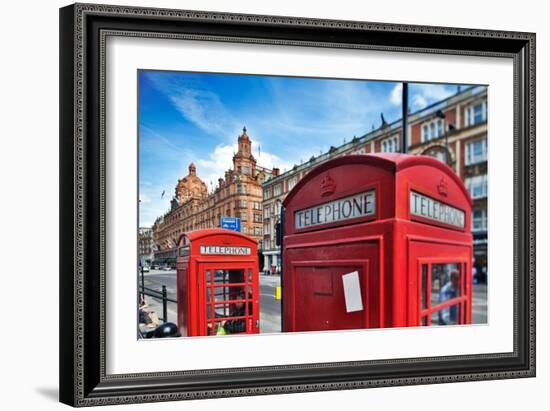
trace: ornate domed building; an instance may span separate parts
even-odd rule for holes
[[[185,203],[193,198],[201,199],[208,196],[208,192],[206,184],[196,175],[196,167],[194,163],[191,163],[188,168],[189,172],[187,176],[183,178],[178,180],[178,183],[175,188],[175,198],[179,204]]]
[[[175,244],[182,233],[199,229],[220,227],[222,217],[236,217],[241,219],[241,232],[260,240],[263,234],[262,227],[263,222],[262,209],[263,194],[262,189],[262,182],[275,171],[270,170],[257,166],[256,160],[252,154],[252,143],[245,127],[242,134],[238,136],[238,149],[232,158],[233,168],[228,169],[218,180],[218,184],[209,193],[207,185],[198,177],[196,165],[192,162],[188,167],[188,175],[178,180],[175,190],[175,194],[171,201],[171,208],[166,214],[158,218],[153,227],[154,241],[156,246],[155,259],[168,261],[175,258]]]

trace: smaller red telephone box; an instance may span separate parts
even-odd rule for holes
[[[283,331],[309,331],[472,323],[472,267],[471,198],[463,183],[450,167],[431,157],[400,154],[376,154],[372,155],[350,155],[328,161],[312,170],[293,189],[284,200],[283,275],[282,280],[283,300]]]
[[[257,241],[239,232],[222,229],[205,229],[185,233],[180,236],[177,246],[177,303],[178,327],[182,336],[197,336],[252,333],[259,333],[259,282]]]

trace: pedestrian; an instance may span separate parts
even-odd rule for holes
[[[450,273],[450,280],[440,289],[439,296],[440,304],[451,299],[458,297],[459,293],[459,286],[460,276],[458,270],[453,269]],[[455,304],[451,306],[438,311],[438,315],[439,325],[443,325],[456,324],[458,321],[458,311],[459,305]]]
[[[142,294],[139,305],[139,322],[143,324],[147,324],[148,308],[148,304],[144,296]]]
[[[217,335],[245,333],[246,331],[246,318],[233,318],[221,322],[221,326],[222,330],[218,330]],[[233,296],[231,298],[238,301],[231,303],[229,317],[246,317],[246,306],[245,299],[246,295],[245,291],[241,289]],[[249,303],[248,308],[248,315],[252,315],[252,295],[250,293],[248,296]]]

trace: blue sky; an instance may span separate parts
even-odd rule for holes
[[[197,174],[209,187],[232,165],[231,158],[236,149],[237,138],[245,125],[253,144],[253,152],[259,164],[265,167],[278,167],[283,171],[329,149],[331,145],[337,146],[380,126],[380,113],[384,113],[386,121],[391,122],[401,117],[401,83],[391,82],[302,78],[179,72],[139,71],[138,76],[139,98],[140,226],[151,226],[157,216],[167,211],[178,179],[186,175],[189,162],[197,164]],[[414,111],[457,92],[457,86],[448,84],[411,84],[409,86],[410,111]]]

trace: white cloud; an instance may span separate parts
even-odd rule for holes
[[[276,155],[265,151],[261,147],[261,142],[257,141],[252,141],[252,151],[256,159],[259,166],[270,169],[274,168],[278,168],[282,171],[284,169],[288,169],[292,167],[290,163]],[[261,149],[258,153],[258,146]]]
[[[151,199],[148,195],[144,193],[140,193],[139,199],[141,204],[144,204],[151,203]]]
[[[412,98],[411,104],[414,109],[420,109],[424,107],[428,106],[428,102],[425,96],[421,94],[414,94]]]
[[[195,81],[188,79],[184,79],[174,75],[158,74],[153,74],[149,77],[155,85],[157,89],[167,96],[178,112],[186,119],[202,130],[210,134],[214,135],[227,132],[227,130],[235,129],[237,122],[230,112],[224,105],[218,94],[210,90],[199,81]]]
[[[392,90],[390,94],[390,101],[392,104],[397,106],[402,104],[402,83],[397,83]]]
[[[412,89],[411,104],[413,110],[421,109],[437,101],[442,100],[450,96],[453,92],[449,85],[441,84],[415,84],[409,87]]]
[[[193,155],[193,151],[184,144],[184,140],[179,141],[175,139],[167,137],[144,125],[140,125],[140,153],[147,153],[149,156],[153,155],[156,159],[164,161],[176,161],[183,157],[188,157]],[[140,182],[141,185],[145,184],[144,182]]]
[[[188,120],[204,131],[213,134],[225,133],[229,129],[234,128],[236,122],[221,101],[218,95],[208,90],[194,89],[189,88],[177,90],[174,94],[170,96],[170,99],[178,111]]]
[[[173,187],[169,189],[159,185],[147,184],[146,185],[140,184],[139,197],[141,201],[139,204],[140,208],[139,219],[139,226],[151,227],[156,218],[164,214],[170,208],[170,200],[173,194]],[[166,194],[161,198],[162,192],[166,190]]]
[[[213,187],[217,186],[219,177],[224,179],[225,171],[233,167],[232,157],[238,150],[238,145],[236,143],[231,145],[219,145],[209,154],[207,158],[201,158],[196,161],[197,169],[197,174],[207,185],[209,190]],[[252,152],[257,161],[257,165],[270,169],[277,167],[281,169],[288,169],[292,166],[286,161],[274,154],[261,150],[261,143],[255,139],[252,143]],[[258,146],[260,146],[260,152],[258,155]]]
[[[219,178],[223,178],[226,170],[232,167],[232,158],[237,149],[237,144],[233,145],[219,145],[211,152],[207,158],[201,158],[196,161],[198,175],[206,184],[209,190],[216,186]]]
[[[454,92],[449,87],[449,85],[441,84],[425,84],[411,83],[409,86],[409,105],[412,110],[416,110],[421,109],[435,102],[449,97]],[[402,83],[397,83],[390,92],[389,99],[394,106],[400,106],[402,103]]]

